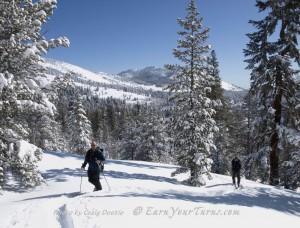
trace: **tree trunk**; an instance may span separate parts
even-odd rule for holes
[[[278,139],[278,134],[275,129],[275,131],[271,138],[271,144],[270,161],[270,185],[278,185],[279,181],[279,175],[278,166],[279,168],[278,161],[279,161],[278,156],[278,152],[277,152],[279,137]]]
[[[273,107],[275,110],[274,120],[273,127],[273,132],[271,137],[270,148],[271,146],[270,159],[270,184],[273,185],[278,185],[279,183],[279,156],[278,152],[279,148],[278,149],[279,139],[280,141],[278,131],[279,131],[278,127],[279,127],[281,123],[282,105],[281,103],[282,99],[282,93],[283,93],[281,85],[282,85],[282,77],[281,73],[277,73],[276,78],[276,86],[277,86],[274,100]]]

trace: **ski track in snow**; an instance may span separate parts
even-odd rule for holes
[[[70,228],[93,227],[138,227],[181,227],[187,224],[215,227],[226,227],[235,223],[243,224],[249,227],[257,225],[262,226],[284,225],[284,226],[300,224],[300,194],[295,192],[269,186],[242,179],[243,189],[235,189],[231,182],[231,177],[213,174],[214,180],[207,180],[207,185],[200,188],[196,188],[184,185],[180,182],[187,178],[186,173],[173,178],[169,175],[175,170],[175,166],[155,163],[108,160],[105,169],[105,177],[112,189],[110,191],[102,174],[101,181],[103,190],[99,192],[92,192],[93,187],[87,180],[86,173],[83,174],[82,189],[83,194],[79,194],[81,173],[78,168],[82,164],[83,156],[74,155],[51,152],[45,152],[44,157],[40,164],[40,169],[47,183],[32,190],[11,192],[4,191],[0,199],[0,227],[10,228],[15,227],[65,227]]]

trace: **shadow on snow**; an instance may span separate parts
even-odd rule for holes
[[[234,193],[217,196],[209,196],[193,195],[189,195],[189,192],[185,192],[181,193],[176,191],[169,191],[153,193],[132,193],[134,192],[126,193],[122,193],[118,195],[82,196],[85,197],[98,197],[102,198],[121,197],[143,197],[168,200],[175,200],[173,199],[199,203],[201,208],[201,203],[208,203],[213,204],[228,205],[233,206],[234,211],[234,205],[249,207],[259,207],[269,209],[300,216],[300,196],[288,197],[282,194],[277,194],[264,188],[258,188],[256,195],[238,195]],[[242,209],[240,209],[242,214]]]
[[[81,195],[81,194],[78,190],[77,192],[73,192],[65,193],[57,194],[47,195],[35,197],[27,198],[19,201],[15,201],[18,202],[24,201],[35,200],[42,199],[57,198],[65,196],[69,198],[71,198]]]
[[[284,190],[280,193],[276,193],[269,188],[259,187],[254,187],[255,194],[246,194],[248,191],[240,190],[244,194],[239,194],[239,190],[221,195],[208,196],[200,195],[200,191],[198,196],[193,192],[179,192],[175,190],[166,191],[162,191],[155,193],[151,192],[143,193],[138,192],[122,193],[115,195],[86,195],[81,197],[98,197],[102,198],[121,197],[142,197],[162,199],[173,199],[199,203],[208,203],[213,204],[228,205],[232,206],[237,205],[248,207],[259,207],[278,211],[295,215],[300,215],[300,198],[299,194],[288,190]],[[159,176],[153,176],[141,173],[135,173],[131,174],[125,172],[109,170],[105,170],[104,173],[107,178],[134,180],[149,180],[159,182],[165,182],[177,185],[183,184],[177,180],[178,179]],[[68,176],[80,177],[82,171],[66,168],[63,169],[53,169],[43,172],[42,175],[46,180],[53,180],[61,182],[66,182]],[[146,168],[152,169],[161,168],[171,169],[175,169],[176,167],[157,166],[153,164],[143,164],[125,161],[108,160],[107,164],[115,164],[127,166]],[[63,196],[72,197],[79,195],[78,191],[71,193],[67,193],[43,196],[32,198],[24,199],[24,201],[29,200],[39,199],[53,197],[59,197]],[[62,157],[70,157],[70,154],[66,154],[46,151],[48,153]],[[205,188],[211,188],[219,186],[233,185],[230,183],[226,184],[220,184],[204,187]],[[73,156],[83,161],[83,159],[77,155]],[[82,172],[82,176],[86,178],[86,172]],[[287,191],[290,196],[283,195]]]
[[[64,158],[74,158],[82,161],[84,160],[84,156],[86,155],[71,154],[73,153],[58,152],[52,151],[47,150],[47,151],[42,152],[45,154],[49,154],[57,157]]]
[[[156,163],[152,163],[146,164],[148,162],[140,161],[132,161],[124,160],[126,161],[120,160],[107,160],[106,164],[112,164],[123,165],[129,167],[143,168],[152,169],[158,169],[156,168],[165,169],[176,169],[177,166],[173,165],[168,166],[160,165]],[[141,162],[143,163],[140,163]]]

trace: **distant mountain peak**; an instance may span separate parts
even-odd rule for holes
[[[174,76],[174,72],[169,71],[163,68],[161,68],[153,66],[150,66],[143,69],[134,70],[132,69],[127,70],[119,73],[118,76],[125,79],[129,79],[137,83],[144,84],[151,84],[151,85],[155,84],[156,86],[163,87],[171,83],[171,77]],[[230,91],[239,92],[246,91],[246,90],[238,86],[222,81],[222,88],[226,91]]]

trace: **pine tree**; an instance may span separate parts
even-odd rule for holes
[[[296,95],[298,88],[293,77],[299,72],[300,58],[297,39],[300,33],[299,28],[300,2],[297,0],[282,0],[274,1],[269,0],[265,1],[257,1],[256,5],[260,12],[266,12],[267,16],[263,19],[259,21],[249,21],[258,31],[247,35],[250,41],[244,51],[248,64],[247,68],[252,70],[251,77],[251,86],[250,90],[255,97],[257,113],[253,123],[253,132],[257,150],[253,152],[251,161],[257,160],[260,167],[264,170],[263,175],[268,176],[268,180],[271,185],[278,185],[280,181],[280,166],[284,151],[290,147],[284,144],[284,138],[289,136],[291,131],[299,136],[299,125],[296,115],[287,120],[289,110],[294,110],[299,105],[299,101]],[[291,144],[295,147],[300,148],[294,142],[286,140],[285,142]],[[293,69],[293,62],[295,62],[298,70]],[[279,30],[279,34],[274,32]]]
[[[113,103],[113,101],[107,101],[109,102],[107,106],[106,113],[106,117],[109,128],[109,130],[113,136],[115,136],[118,124],[117,123],[117,116],[115,107]]]
[[[211,86],[210,98],[214,100],[219,100],[224,104],[226,103],[224,95],[224,91],[222,87],[222,82],[220,77],[219,62],[218,62],[215,50],[211,50],[211,55],[207,62],[208,62],[207,73],[208,75],[212,76],[212,79],[214,82]],[[219,110],[222,109],[223,105],[218,107]]]
[[[230,154],[233,152],[230,146],[230,142],[232,137],[230,133],[230,123],[229,121],[232,116],[229,110],[229,105],[224,96],[224,91],[222,87],[222,82],[220,77],[219,64],[216,54],[215,50],[212,50],[210,59],[208,57],[208,63],[207,74],[211,76],[214,83],[212,84],[210,93],[208,93],[208,97],[213,100],[219,101],[222,105],[215,107],[216,113],[214,117],[216,124],[219,129],[219,131],[215,134],[214,138],[214,142],[216,149],[212,151],[211,156],[213,161],[212,168],[212,172],[220,174],[227,174],[231,171],[230,161],[231,163],[231,158]]]
[[[211,149],[215,148],[213,141],[213,132],[218,130],[216,123],[212,116],[216,113],[213,107],[218,103],[207,97],[214,82],[212,77],[207,74],[207,57],[203,55],[209,52],[210,45],[204,45],[209,35],[209,29],[203,29],[202,24],[203,18],[199,18],[195,1],[191,0],[188,6],[186,19],[178,19],[178,23],[184,29],[178,33],[182,38],[178,40],[178,46],[173,53],[175,57],[184,64],[183,66],[177,65],[166,65],[166,69],[175,72],[180,72],[174,78],[174,83],[169,85],[168,88],[171,93],[170,101],[174,104],[169,108],[172,114],[169,125],[171,130],[175,135],[175,148],[178,163],[181,167],[173,174],[190,171],[190,184],[194,186],[201,186],[206,184],[202,174],[206,174],[211,179],[210,171],[211,159],[209,158]]]
[[[157,162],[164,162],[169,163],[171,160],[168,148],[169,144],[168,143],[168,138],[166,133],[165,128],[162,123],[162,118],[158,112],[152,107],[145,105],[142,112],[141,119],[140,123],[136,130],[136,133],[138,137],[139,141],[135,158],[137,160]]]
[[[0,163],[0,192],[2,189],[1,185],[2,187],[4,180],[3,178],[4,176],[2,165],[2,160]]]
[[[94,110],[93,110],[90,115],[91,127],[92,127],[93,137],[96,141],[101,142],[103,138],[103,116],[100,110],[98,109]]]
[[[29,127],[31,131],[31,133],[29,136],[30,141],[35,145],[44,150],[46,149],[50,149],[48,146],[48,141],[50,145],[54,143],[55,137],[53,134],[53,128],[56,124],[56,123],[51,116],[42,114],[37,116],[32,116]]]
[[[2,174],[11,171],[15,177],[21,178],[24,184],[32,186],[39,183],[42,178],[38,173],[36,167],[36,163],[42,158],[42,151],[38,148],[28,143],[30,130],[28,127],[29,123],[28,116],[38,113],[53,115],[55,110],[54,106],[39,85],[38,79],[42,71],[37,63],[42,60],[41,55],[46,53],[50,49],[61,45],[68,46],[70,42],[65,38],[53,39],[47,42],[41,33],[41,27],[49,18],[55,8],[56,1],[41,1],[33,3],[31,0],[16,0],[12,1],[1,1],[0,4],[0,134],[1,166]]]
[[[128,113],[127,115],[128,110],[127,105],[125,101],[122,102],[121,114],[121,118],[119,126],[120,130],[120,139],[123,132],[124,131],[126,126],[128,116],[127,118]]]
[[[67,138],[70,150],[78,154],[84,154],[89,147],[91,139],[92,130],[91,128],[91,124],[86,115],[86,113],[84,109],[83,108],[82,96],[78,93],[76,93],[75,98],[73,102],[70,106],[70,113],[68,121],[68,138]]]
[[[136,154],[139,143],[137,139],[136,129],[134,125],[129,121],[126,123],[126,127],[122,135],[122,139],[120,143],[121,143],[120,150],[120,159],[125,160],[135,160],[135,154]]]
[[[67,151],[68,147],[66,142],[67,134],[67,126],[68,112],[69,96],[70,91],[75,91],[75,84],[73,78],[75,73],[71,72],[66,73],[61,75],[57,75],[51,83],[51,88],[49,92],[51,93],[51,100],[56,105],[57,110],[55,114],[55,121],[52,120],[52,124],[51,124],[49,129],[52,134],[51,144],[48,143],[47,149],[59,151]]]
[[[121,139],[122,137],[121,143],[120,158],[124,160],[135,160],[138,152],[140,150],[138,150],[140,143],[140,127],[142,123],[142,110],[141,112],[142,106],[138,103],[137,103],[133,105],[133,106],[130,113],[131,118],[128,118],[126,122],[124,131],[122,133]]]

